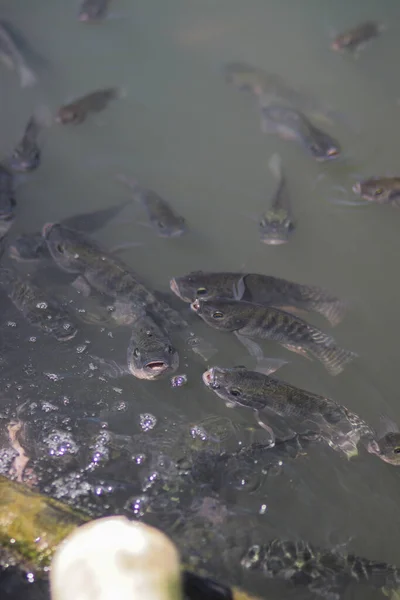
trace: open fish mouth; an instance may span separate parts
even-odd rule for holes
[[[279,245],[284,244],[288,242],[288,240],[283,238],[263,238],[261,239],[262,243],[269,245]]]
[[[210,369],[204,372],[202,376],[203,382],[204,382],[206,386],[211,387],[213,383],[214,379],[214,368],[210,368]]]
[[[42,235],[46,240],[49,235],[54,225],[54,223],[47,223],[43,225],[42,231]]]
[[[145,366],[146,371],[147,371],[151,373],[155,376],[164,372],[170,368],[168,364],[163,361],[149,361]]]
[[[200,306],[200,302],[197,298],[195,301],[191,303],[191,309],[195,311],[195,312],[199,312],[201,305]]]

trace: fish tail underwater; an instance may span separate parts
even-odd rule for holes
[[[52,557],[71,525],[116,515],[155,526],[173,539],[192,583],[189,600],[235,600],[237,584],[249,590],[243,600],[318,597],[330,600],[400,597],[400,553],[396,532],[400,491],[400,410],[397,372],[399,339],[400,168],[398,159],[400,84],[394,65],[400,49],[400,6],[398,0],[337,2],[274,0],[201,2],[104,0],[42,1],[0,0],[0,598],[6,600],[61,600],[48,583]],[[86,571],[75,587],[79,596],[85,578],[100,595],[102,583]],[[132,556],[123,551],[116,560],[120,568],[131,566]],[[86,568],[78,557],[70,582]],[[122,600],[133,600],[119,591],[117,572],[113,592]],[[104,577],[110,566],[103,555]],[[331,201],[335,189],[342,201]]]

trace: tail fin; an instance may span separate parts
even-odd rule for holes
[[[322,315],[329,321],[332,326],[336,326],[341,322],[344,317],[347,307],[346,303],[338,299],[333,299],[331,300],[315,302],[314,306],[314,310]]]
[[[335,345],[333,339],[326,336],[327,345],[321,343],[313,348],[310,348],[310,353],[314,355],[317,359],[321,361],[330,374],[334,376],[340,374],[344,369],[345,365],[355,359],[358,355],[354,352],[343,349]]]

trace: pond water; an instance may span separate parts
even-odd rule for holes
[[[129,191],[115,179],[121,173],[160,193],[187,221],[188,231],[180,237],[164,239],[144,224],[147,215],[135,201],[93,237],[108,248],[133,241],[119,256],[154,288],[164,293],[198,333],[219,350],[207,364],[177,341],[180,358],[179,372],[188,375],[187,386],[173,389],[168,378],[142,382],[129,375],[112,380],[95,368],[93,356],[124,362],[130,330],[82,323],[77,337],[63,345],[27,324],[4,294],[1,299],[1,450],[0,473],[7,474],[11,465],[6,423],[18,415],[26,430],[26,443],[38,489],[97,515],[120,513],[157,524],[176,539],[186,558],[215,576],[271,598],[308,597],[307,593],[238,569],[241,555],[250,544],[277,538],[304,539],[325,548],[340,547],[361,556],[400,565],[396,532],[400,491],[400,469],[383,462],[360,447],[359,457],[349,460],[324,445],[313,445],[304,457],[283,460],[283,467],[267,474],[256,468],[228,475],[216,494],[222,505],[210,508],[207,484],[185,485],[178,508],[171,500],[177,477],[175,460],[190,457],[194,448],[231,452],[263,436],[250,410],[230,409],[202,383],[201,373],[209,366],[255,365],[244,349],[230,334],[217,333],[190,314],[190,308],[170,293],[169,280],[194,270],[262,273],[327,288],[350,305],[345,318],[332,332],[340,345],[361,355],[337,377],[331,377],[318,362],[308,361],[272,342],[262,344],[265,354],[290,361],[278,374],[287,382],[341,402],[376,428],[383,413],[400,424],[400,408],[397,376],[400,284],[397,278],[400,214],[392,205],[344,206],[334,199],[355,200],[351,190],[356,180],[375,175],[398,174],[398,158],[400,81],[393,67],[399,48],[400,8],[396,0],[302,0],[192,0],[146,1],[113,0],[109,17],[97,25],[78,22],[78,2],[1,0],[0,16],[17,27],[36,54],[31,60],[39,81],[35,87],[21,89],[15,73],[0,69],[1,156],[7,157],[19,140],[28,118],[39,107],[47,107],[52,114],[66,101],[102,87],[117,86],[123,96],[78,126],[53,124],[42,133],[42,165],[18,181],[16,218],[10,233],[10,242],[23,232],[39,231],[44,223],[111,206],[129,197]],[[298,145],[261,132],[258,108],[251,95],[226,84],[222,67],[237,60],[280,75],[292,88],[304,90],[339,116],[320,126],[339,140],[344,155],[337,161],[317,163]],[[256,221],[268,206],[277,184],[267,164],[274,152],[283,159],[296,227],[287,245],[261,245]],[[331,36],[368,19],[383,22],[388,28],[356,57],[331,51]],[[40,271],[40,280],[78,311],[89,302],[68,285],[69,280],[54,268]],[[354,589],[354,598],[379,597],[380,592]],[[329,333],[329,324],[311,314],[305,317]],[[25,276],[36,273],[34,264],[15,265]],[[47,591],[30,586],[32,598],[46,597]]]

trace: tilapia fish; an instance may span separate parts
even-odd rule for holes
[[[38,137],[42,127],[37,118],[33,115],[29,120],[27,124],[22,138],[14,150],[10,158],[9,165],[15,171],[25,172],[34,170],[40,165],[41,151],[38,145]]]
[[[342,51],[346,50],[354,52],[360,49],[367,42],[373,38],[378,36],[385,28],[383,25],[373,21],[367,21],[335,37],[331,45],[331,49],[337,51]]]
[[[152,380],[156,379],[166,374],[174,372],[178,368],[179,362],[179,358],[177,350],[172,346],[168,334],[149,317],[144,315],[132,324],[132,331],[127,353],[127,363],[129,372],[136,377],[141,379]]]
[[[120,174],[117,179],[126,184],[132,190],[134,198],[139,201],[145,210],[149,219],[150,223],[160,237],[177,237],[183,234],[186,229],[185,219],[181,216],[175,213],[168,202],[154,191],[141,186],[134,180]]]
[[[7,168],[0,164],[0,241],[3,239],[9,230],[15,218],[15,214],[16,202],[14,198],[14,179],[12,173]]]
[[[106,16],[110,4],[110,0],[84,0],[81,4],[78,16],[78,19],[83,22],[94,22],[98,21],[102,19]]]
[[[283,77],[275,73],[268,73],[263,69],[241,62],[232,62],[224,66],[223,71],[225,80],[240,90],[250,92],[255,96],[264,102],[273,100],[277,102],[288,104],[298,109],[312,114],[316,117],[323,118],[330,121],[335,121],[339,115],[328,107],[324,106],[315,99],[308,92],[292,87],[286,82]]]
[[[241,336],[276,341],[287,349],[310,358],[315,358],[321,362],[331,375],[336,375],[342,372],[346,364],[355,358],[356,354],[338,347],[334,339],[330,336],[296,316],[276,308],[259,305],[244,301],[228,300],[214,300],[206,301],[197,299],[191,305],[192,309],[209,325],[219,330],[236,333],[241,340]]]
[[[381,451],[380,455],[369,448],[377,438],[376,433],[364,420],[344,406],[332,400],[296,387],[282,381],[242,367],[230,368],[213,367],[203,374],[203,382],[230,406],[241,406],[254,409],[259,424],[267,430],[271,437],[273,444],[276,436],[274,430],[276,426],[281,435],[285,435],[289,438],[298,433],[313,432],[321,436],[334,450],[345,453],[349,457],[357,455],[357,446],[361,439],[370,452],[375,454],[384,461],[400,467],[400,454],[393,454],[393,447],[399,447],[400,434],[394,439],[387,435],[377,441]],[[280,419],[275,422],[275,416]]]
[[[117,99],[120,95],[118,88],[105,88],[88,94],[60,107],[57,114],[56,121],[63,124],[80,124],[86,119],[90,112],[99,112],[105,109],[111,100]]]
[[[14,270],[4,268],[0,268],[0,286],[6,293],[14,305],[31,325],[40,329],[45,333],[53,336],[59,341],[67,341],[75,337],[77,333],[77,329],[66,310],[52,297],[43,290],[18,273]]]
[[[272,173],[277,180],[278,184],[277,189],[272,199],[271,205],[267,212],[262,216],[259,225],[260,238],[263,243],[270,245],[276,245],[288,242],[290,235],[294,229],[294,224],[291,214],[291,206],[286,184],[286,179],[283,172],[281,159],[279,155],[274,154],[269,161],[269,167]]]
[[[396,207],[400,207],[400,177],[376,177],[357,182],[352,188],[354,193],[366,200],[380,204],[391,204]]]
[[[309,119],[299,111],[287,106],[276,104],[269,104],[265,105],[261,104],[261,114],[262,118],[261,125],[262,131],[265,133],[278,135],[281,139],[294,141],[300,144],[316,161],[320,162],[335,159],[339,157],[341,151],[339,143],[331,136],[321,130],[311,123]]]
[[[293,541],[276,539],[264,545],[252,545],[240,561],[243,568],[261,571],[265,577],[281,579],[289,582],[295,586],[307,586],[310,591],[317,596],[331,600],[339,600],[343,598],[347,587],[352,584],[360,584],[370,586],[375,589],[379,589],[384,595],[394,600],[399,598],[400,578],[400,573],[398,568],[390,564],[371,560],[335,550],[322,549],[304,541]]]
[[[152,291],[148,289],[131,268],[115,256],[109,253],[90,238],[82,233],[68,228],[59,224],[46,224],[43,229],[43,234],[52,258],[61,269],[67,272],[76,274],[79,281],[78,285],[94,290],[114,299],[115,303],[114,319],[121,324],[130,325],[143,317],[143,312],[157,323],[169,331],[174,330],[181,332],[188,346],[206,360],[208,356],[213,355],[215,351],[206,341],[196,337],[189,330],[188,324],[179,314],[164,302],[160,301]]]
[[[91,233],[99,230],[105,226],[125,208],[131,201],[127,200],[113,206],[86,213],[75,215],[62,220],[61,223],[69,228],[88,233]],[[19,236],[9,248],[10,257],[20,262],[34,262],[51,260],[51,256],[41,232],[35,233],[26,233]]]
[[[36,82],[36,77],[32,71],[28,66],[16,39],[6,21],[2,20],[0,22],[0,59],[7,68],[15,70],[19,75],[21,87],[26,87],[34,85]]]
[[[236,272],[212,272],[194,271],[185,276],[176,277],[170,281],[171,290],[185,302],[192,302],[196,299],[211,300],[220,298],[235,299],[235,289],[241,281],[244,285],[243,294],[240,299],[250,302],[267,306],[275,306],[289,310],[293,307],[298,309],[317,312],[324,316],[332,325],[336,325],[343,319],[346,308],[346,304],[320,287],[300,284],[271,276],[259,274],[243,274]]]

